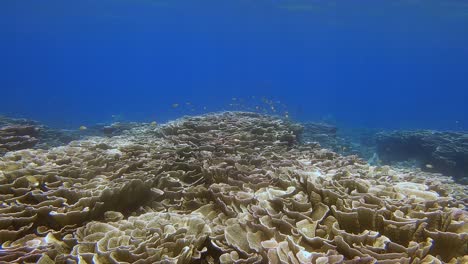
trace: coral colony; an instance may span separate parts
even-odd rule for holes
[[[26,149],[7,152],[0,160],[0,223],[0,263],[340,263],[468,263],[467,249],[468,237],[467,191],[465,186],[454,183],[451,178],[419,170],[372,166],[355,156],[342,156],[315,143],[300,144],[298,140],[303,128],[299,125],[283,119],[248,112],[224,112],[180,119],[163,125],[151,124],[137,126],[112,137],[97,136],[73,141],[63,146],[41,149]],[[29,130],[31,137],[17,138],[18,142],[30,143],[35,132]],[[11,129],[0,133],[11,135]]]

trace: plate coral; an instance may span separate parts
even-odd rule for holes
[[[37,263],[445,263],[468,263],[467,249],[468,239],[467,188],[439,174],[393,168],[370,166],[355,156],[341,156],[314,143],[298,144],[297,139],[302,130],[300,125],[268,116],[243,112],[226,112],[185,118],[160,126],[140,126],[113,137],[93,137],[46,150],[30,149],[9,152],[0,159],[0,262]]]

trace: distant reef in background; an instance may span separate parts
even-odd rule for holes
[[[45,148],[45,149],[66,144],[75,139],[79,139],[78,136],[63,130],[52,129],[36,121],[20,118],[11,118],[3,116],[0,116],[0,155],[6,153],[6,152],[30,148]]]
[[[22,118],[13,118],[0,115],[0,156],[10,151],[32,148],[33,149],[48,149],[54,147],[65,145],[74,140],[83,139],[90,136],[114,136],[119,135],[125,131],[143,125],[142,123],[130,122],[117,122],[110,124],[98,124],[88,127],[83,127],[72,130],[52,128],[33,120]]]
[[[420,168],[422,171],[440,173],[452,177],[458,182],[468,185],[468,132],[449,132],[424,130],[414,131],[384,131],[376,129],[358,129],[340,128],[334,125],[320,122],[305,122],[296,124],[297,140],[299,144],[318,143],[324,148],[329,149],[342,155],[356,155],[365,160],[372,165],[390,165],[400,167]],[[54,129],[32,120],[6,117],[0,115],[0,156],[9,151],[31,148],[40,149],[46,149],[67,144],[74,140],[84,139],[91,136],[117,136],[131,129],[149,125],[148,123],[132,122],[118,122],[103,124],[95,124],[89,127],[78,128],[74,130]]]
[[[371,129],[342,130],[333,125],[320,123],[313,123],[309,122],[302,124],[304,128],[299,138],[302,143],[311,142],[316,142],[320,143],[322,147],[330,149],[343,155],[357,155],[363,159],[367,160],[371,165],[389,165],[401,167],[407,167],[418,168],[424,171],[438,173],[453,177],[456,181],[464,184],[468,184],[468,132],[449,132],[424,130],[414,131],[382,131]]]
[[[409,161],[413,160],[421,170],[431,172],[438,172],[443,174],[452,176],[467,183],[468,163],[468,133],[456,132],[422,131],[394,131],[392,132],[381,132],[376,135],[376,141],[377,153],[379,157],[384,164],[393,164],[404,161]]]

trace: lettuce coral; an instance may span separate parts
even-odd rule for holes
[[[341,156],[314,143],[300,145],[296,140],[301,131],[300,126],[277,118],[252,113],[227,112],[185,118],[160,126],[139,126],[111,138],[97,137],[72,142],[68,145],[47,150],[22,150],[8,153],[0,159],[0,241],[3,245],[0,254],[0,262],[47,263],[443,263],[467,263],[468,239],[467,189],[438,174],[384,167],[371,166],[354,156]]]

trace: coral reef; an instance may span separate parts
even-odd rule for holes
[[[0,159],[0,243],[0,262],[41,263],[444,263],[466,263],[468,236],[467,189],[447,177],[425,172],[370,166],[355,156],[342,156],[313,144],[298,144],[301,127],[290,122],[259,114],[240,112],[224,112],[180,119],[162,126],[143,125],[124,131],[119,136],[90,138],[47,150],[31,149],[9,152]]]
[[[105,135],[108,136],[114,136],[123,134],[126,131],[143,125],[143,126],[148,124],[141,123],[131,122],[115,122],[109,125],[104,125],[98,129]],[[97,128],[99,128],[98,127],[94,127]]]
[[[34,147],[39,141],[37,138],[39,133],[39,128],[33,125],[8,125],[0,127],[0,154],[13,150],[17,150]]]
[[[321,147],[333,150],[333,151],[343,155],[357,155],[366,160],[370,159],[375,152],[375,146],[374,137],[376,132],[369,129],[352,129],[344,127],[339,128],[333,125],[322,123],[307,122],[301,124],[304,128],[299,140],[301,143],[314,142],[320,143]]]
[[[335,149],[338,145],[337,133],[338,129],[336,126],[331,125],[323,123],[318,123],[308,122],[301,124],[304,128],[300,139],[298,140],[305,142],[319,142],[324,148]]]
[[[381,160],[386,163],[391,164],[400,161],[415,159],[419,164],[421,169],[425,171],[438,172],[460,179],[464,178],[468,178],[468,134],[460,132],[413,131],[398,131],[394,132],[383,132],[376,135],[377,152]]]
[[[33,148],[47,149],[53,147],[64,145],[74,140],[80,139],[83,136],[76,134],[70,133],[70,131],[65,131],[51,128],[43,125],[38,122],[29,119],[13,118],[2,116],[0,116],[0,155],[2,155],[9,151]]]

